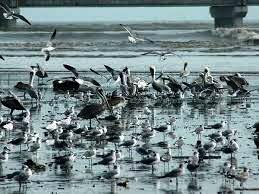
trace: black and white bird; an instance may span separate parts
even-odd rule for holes
[[[23,165],[21,170],[19,171],[14,172],[10,174],[4,175],[6,176],[1,176],[0,179],[12,179],[16,180],[19,184],[20,186],[25,183],[26,183],[26,182],[32,175],[32,171],[27,165]]]
[[[210,125],[203,127],[206,129],[223,129],[226,125],[226,121],[221,121],[220,123],[212,124],[214,125]]]
[[[120,24],[120,26],[122,26],[128,33],[129,34],[128,39],[131,43],[144,42],[154,43],[154,41],[144,37],[141,37],[133,31],[130,27],[123,24]]]
[[[50,58],[52,50],[53,52],[56,48],[54,47],[53,40],[55,39],[57,31],[56,30],[55,28],[54,30],[46,46],[47,47],[42,48],[41,51],[44,55],[45,57],[45,61],[48,61]]]
[[[149,51],[142,54],[140,55],[155,55],[159,56],[159,60],[162,61],[166,60],[167,58],[167,56],[175,56],[180,57],[180,56],[171,51],[155,51],[151,50],[153,51]]]
[[[9,151],[11,150],[5,146],[3,149],[3,150],[0,154],[0,163],[8,161],[9,155]]]
[[[16,13],[8,7],[9,6],[3,3],[0,3],[0,7],[4,10],[5,14],[4,12],[3,15],[5,18],[5,19],[9,20],[14,19],[19,19],[25,22],[29,25],[31,25],[31,24],[25,17],[21,15]]]
[[[176,184],[178,187],[178,177],[182,176],[183,174],[184,176],[184,170],[185,172],[184,165],[181,163],[178,168],[174,169],[171,171],[162,176],[158,176],[158,178],[176,178]]]

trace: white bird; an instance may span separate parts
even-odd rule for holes
[[[35,140],[29,148],[29,151],[32,152],[37,152],[41,147],[41,140],[39,136],[38,138],[37,136],[36,141]]]
[[[243,172],[242,172],[239,174],[235,176],[235,179],[239,181],[240,183],[240,187],[243,187],[244,181],[245,183],[248,179],[250,175],[249,170],[248,168],[244,167]]]
[[[147,41],[148,42],[153,43],[155,42],[149,39],[144,37],[140,37],[128,26],[121,24],[119,25],[121,26],[129,33],[128,40],[132,43],[136,43],[140,41],[143,42]]]
[[[45,57],[45,61],[48,61],[49,60],[51,55],[49,54],[56,49],[53,44],[53,40],[55,39],[56,33],[57,32],[55,28],[54,30],[46,46],[47,47],[42,48],[41,51],[44,55]]]
[[[12,10],[5,4],[4,3],[0,3],[0,7],[4,10],[5,14],[4,12],[3,15],[5,18],[5,19],[9,20],[14,19],[20,19],[25,22],[29,25],[31,25],[31,24],[25,17],[21,15],[16,13]]]
[[[3,162],[4,162],[8,161],[9,155],[10,148],[9,150],[6,146],[2,149],[4,150],[0,153],[0,163]]]
[[[58,128],[57,123],[57,121],[53,120],[51,123],[46,126],[46,129],[49,131],[53,131],[57,129]]]
[[[147,107],[145,107],[144,110],[144,114],[149,115],[153,112]]]

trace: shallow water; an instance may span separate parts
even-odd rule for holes
[[[208,20],[208,8],[197,8],[198,11],[191,10],[183,13],[183,9],[166,9],[152,8],[153,12],[161,13],[160,17],[152,16],[151,11],[139,8],[137,14],[132,14],[132,9],[123,9],[119,11],[113,8],[96,11],[95,9],[74,9],[78,10],[86,10],[88,18],[80,17],[74,13],[73,17],[69,17],[70,24],[62,22],[69,20],[64,16],[65,9],[55,12],[50,9],[46,18],[42,17],[45,9],[22,9],[22,13],[31,18],[34,23],[32,29],[21,24],[7,31],[1,31],[0,52],[7,60],[1,61],[0,86],[6,91],[12,89],[17,81],[27,82],[29,67],[38,63],[44,66],[49,73],[49,79],[55,79],[66,76],[72,76],[61,65],[65,63],[72,65],[80,71],[80,75],[94,77],[107,88],[105,81],[89,72],[90,67],[104,72],[104,64],[119,70],[126,66],[130,67],[132,72],[150,82],[149,66],[154,63],[159,71],[170,72],[179,80],[178,73],[183,67],[183,63],[187,61],[191,70],[191,80],[208,65],[211,69],[212,73],[217,79],[219,75],[239,72],[249,80],[251,90],[259,88],[259,63],[258,46],[235,38],[223,35],[229,32],[225,30],[221,37],[215,35],[212,20]],[[134,129],[129,127],[129,123],[134,116],[139,116],[141,120],[150,119],[151,123],[155,126],[165,123],[170,115],[177,117],[176,128],[176,135],[186,137],[183,155],[191,156],[194,148],[189,144],[195,144],[197,137],[189,132],[201,124],[211,124],[225,120],[229,121],[227,128],[234,128],[238,130],[237,139],[241,149],[236,155],[239,170],[244,166],[249,166],[252,174],[245,186],[251,188],[258,186],[258,152],[255,148],[252,137],[253,130],[246,127],[257,121],[259,95],[256,89],[251,97],[244,99],[232,99],[226,96],[217,102],[209,103],[194,103],[189,96],[181,104],[173,102],[161,102],[153,100],[147,100],[146,104],[133,107],[127,106],[117,109],[122,115],[120,127],[129,139]],[[89,170],[88,162],[80,157],[89,143],[85,141],[82,147],[72,148],[77,155],[71,171],[65,172],[58,168],[48,167],[46,172],[33,174],[27,189],[22,192],[27,194],[44,193],[69,193],[73,192],[82,193],[156,193],[215,193],[220,190],[223,180],[217,171],[230,156],[221,154],[222,159],[206,161],[198,174],[198,186],[201,190],[188,189],[191,179],[190,173],[186,170],[186,174],[179,179],[179,187],[177,192],[175,190],[175,182],[170,183],[167,179],[157,179],[156,175],[162,175],[164,171],[163,164],[156,165],[155,175],[151,175],[151,171],[133,171],[141,165],[129,162],[127,150],[123,148],[124,159],[120,162],[121,170],[121,180],[129,179],[129,188],[116,187],[113,181],[101,181],[96,178],[104,171],[107,171],[107,167],[99,166],[93,166],[93,172]],[[82,103],[72,98],[66,98],[61,94],[60,102],[53,106],[50,102],[54,95],[50,82],[41,89],[44,97],[41,108],[36,108],[27,102],[27,107],[31,112],[31,131],[38,132],[44,140],[42,127],[46,126],[49,121],[63,118],[62,113],[69,107],[75,104],[77,113],[83,107]],[[25,159],[36,157],[24,152],[20,155],[17,148],[13,147],[8,163],[3,163],[0,175],[18,170]],[[141,34],[157,42],[153,45],[145,43],[133,45],[127,41],[127,34],[118,26],[122,22],[129,24]],[[45,62],[40,50],[46,43],[54,27],[58,30],[55,50],[49,62]],[[48,163],[57,152],[47,145],[43,143],[37,159],[40,164]],[[170,56],[164,61],[160,61],[158,56],[142,56],[143,53],[154,49],[159,50],[170,49],[181,57]],[[18,193],[19,189],[17,183],[10,181],[0,182],[0,194]],[[252,20],[257,18],[258,11],[252,7],[247,18],[250,23],[246,23],[247,30],[255,33],[259,32],[258,23],[251,23]],[[151,142],[155,143],[163,140],[163,135],[158,132]],[[143,114],[143,106],[148,106],[152,111],[151,117]],[[170,164],[170,169],[177,167],[181,160],[173,160]],[[140,160],[140,156],[133,151],[134,162]],[[258,193],[254,191],[234,191],[231,193]],[[1,107],[1,115],[9,113],[6,108]],[[182,14],[181,17],[170,13],[176,10]],[[162,154],[167,150],[160,148],[154,148]],[[108,144],[106,150],[113,149],[114,145]],[[108,89],[118,87],[118,85],[110,84]],[[80,121],[81,127],[89,121]],[[54,14],[57,22],[53,22],[52,14]],[[177,150],[173,150],[173,155],[178,155]],[[205,135],[210,133],[214,130],[207,130]],[[126,13],[120,19],[121,12]],[[173,140],[168,139],[172,145]],[[108,17],[103,17],[104,12]],[[96,17],[99,13],[102,17]],[[20,97],[23,93],[17,93]],[[204,136],[204,141],[208,140]],[[141,140],[138,144],[142,145]]]
[[[237,129],[238,131],[236,138],[241,148],[236,155],[238,169],[244,166],[248,166],[251,170],[252,174],[245,186],[249,188],[257,187],[258,179],[258,157],[252,137],[253,129],[246,129],[258,119],[257,114],[259,110],[259,94],[256,90],[251,97],[246,99],[236,99],[225,97],[217,102],[211,103],[193,103],[190,97],[184,100],[182,104],[171,102],[151,100],[147,100],[145,104],[153,111],[150,116],[143,115],[143,105],[132,106],[125,106],[115,110],[121,112],[121,124],[119,125],[128,140],[134,129],[128,126],[134,116],[138,116],[142,122],[146,119],[150,119],[153,126],[158,126],[166,122],[170,115],[177,117],[176,128],[176,135],[186,137],[183,155],[190,156],[194,148],[190,145],[195,143],[197,139],[196,135],[189,133],[201,124],[210,124],[218,122],[222,120],[227,120],[228,124],[226,128]],[[94,166],[91,172],[86,160],[80,157],[89,143],[84,140],[82,146],[71,149],[78,155],[71,171],[64,172],[58,168],[48,167],[46,172],[38,173],[33,174],[30,182],[24,192],[28,194],[40,193],[68,193],[72,192],[87,193],[131,193],[135,192],[142,193],[162,193],[175,191],[175,182],[170,183],[167,179],[157,179],[156,176],[163,174],[164,170],[163,164],[156,165],[156,170],[153,176],[150,171],[132,171],[142,165],[136,163],[132,164],[128,158],[127,148],[119,148],[123,151],[124,159],[119,162],[121,169],[121,177],[119,180],[129,179],[129,188],[124,188],[116,187],[114,182],[109,180],[100,181],[96,177],[106,171],[108,167],[100,166]],[[44,140],[42,127],[46,126],[48,122],[54,119],[60,119],[64,117],[63,112],[69,107],[75,105],[77,113],[81,108],[83,103],[73,98],[63,98],[61,93],[61,99],[56,105],[52,106],[48,103],[54,97],[50,82],[42,91],[44,98],[41,108],[36,108],[28,103],[27,106],[31,112],[31,132],[38,132]],[[188,185],[191,181],[190,173],[186,170],[186,174],[179,179],[179,184],[178,193],[214,193],[218,191],[223,181],[222,177],[218,172],[220,168],[230,155],[215,153],[215,155],[221,155],[222,159],[208,160],[204,163],[198,174],[198,185],[202,189],[198,191],[188,189]],[[33,155],[24,152],[20,155],[17,147],[12,147],[12,151],[8,163],[3,163],[1,174],[5,174],[19,169],[21,162],[28,158],[36,159]],[[38,162],[44,164],[48,164],[53,156],[58,152],[43,142],[42,147],[38,153]],[[26,72],[21,72],[18,74],[10,72],[8,79],[1,74],[1,86],[6,89],[11,88],[21,78],[26,79]],[[5,181],[0,183],[1,194],[16,193],[19,189],[18,185],[14,182]],[[243,74],[251,84],[250,88],[258,88],[259,85],[258,74]],[[163,140],[163,135],[158,131],[150,143],[156,143]],[[69,73],[64,73],[50,72],[50,78],[69,75]],[[170,164],[171,169],[176,167],[182,160],[173,159]],[[100,81],[100,79],[89,72],[79,72],[83,76],[89,75]],[[137,161],[142,158],[133,150],[133,160]],[[167,150],[156,146],[155,150],[162,154]],[[6,115],[9,111],[2,106],[1,113]],[[106,151],[114,148],[113,144],[107,144]],[[148,80],[146,73],[137,74]],[[178,151],[173,148],[173,156],[178,156]],[[214,130],[207,130],[204,135],[211,133]],[[81,126],[89,121],[80,121]],[[175,142],[167,138],[171,145]],[[113,124],[104,122],[108,126]],[[203,137],[204,143],[207,138]],[[239,186],[236,182],[235,188]],[[251,191],[246,193],[257,193]],[[216,78],[219,73],[215,73]],[[137,127],[137,132],[141,130]],[[143,144],[140,140],[138,144]],[[99,161],[99,159],[94,159],[94,161]],[[102,153],[101,148],[98,152]],[[191,78],[197,74],[193,74]]]

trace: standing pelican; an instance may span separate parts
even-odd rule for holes
[[[31,25],[31,24],[25,17],[21,15],[16,13],[12,10],[5,4],[4,3],[0,3],[0,7],[6,12],[2,14],[4,15],[2,16],[6,17],[4,18],[9,20],[12,19],[20,19],[25,22],[29,25]]]
[[[55,47],[53,45],[53,40],[55,39],[56,33],[57,32],[55,28],[54,30],[46,46],[47,47],[42,48],[41,52],[44,53],[45,57],[45,61],[48,61],[49,60],[51,55],[50,54],[51,51],[55,50]]]
[[[150,71],[152,79],[152,83],[151,81],[153,89],[160,93],[164,92],[162,91],[170,92],[170,88],[166,85],[162,83],[161,83],[155,79],[155,66],[150,66]]]
[[[146,41],[150,43],[154,43],[155,42],[147,38],[143,37],[139,37],[139,35],[138,35],[128,26],[121,24],[119,25],[121,26],[129,33],[128,40],[132,43],[137,43],[139,41],[145,42]]]
[[[102,102],[103,103],[95,103],[87,105],[83,108],[77,116],[84,119],[90,119],[90,129],[91,127],[91,119],[96,118],[97,120],[97,116],[101,114],[102,112],[108,108],[112,114],[112,110],[110,106],[111,105],[109,105],[105,95],[103,92],[103,90],[99,88],[96,92],[97,92],[97,95],[101,98]]]
[[[12,96],[7,96],[3,98],[1,98],[1,103],[6,107],[10,109],[11,109],[10,115],[12,115],[12,114],[14,110],[26,110],[26,109],[23,104],[22,102],[13,92],[9,91],[9,94]]]

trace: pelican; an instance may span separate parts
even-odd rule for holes
[[[187,82],[187,78],[190,74],[190,70],[187,68],[188,64],[186,61],[184,64],[184,67],[182,71],[181,71],[179,76],[183,79],[185,78]]]
[[[36,68],[37,69],[36,74],[37,77],[38,75],[38,84],[39,82],[39,78],[41,78],[43,84],[43,78],[49,77],[48,76],[48,74],[47,73],[42,66],[40,66],[37,62],[37,65],[35,66],[31,66],[31,68]]]
[[[155,42],[149,39],[144,37],[140,37],[128,26],[121,24],[119,25],[122,26],[128,33],[129,34],[128,39],[131,43],[137,43],[139,41],[144,42],[146,41],[150,43],[154,43]]]
[[[54,49],[55,51],[55,47],[53,45],[53,41],[55,38],[57,32],[55,28],[54,30],[46,46],[47,47],[42,48],[41,51],[45,56],[45,61],[48,61],[49,60],[51,55],[50,54]]]
[[[103,103],[95,103],[87,105],[81,110],[77,116],[84,119],[90,119],[90,129],[91,127],[91,119],[96,118],[98,121],[97,116],[100,114],[105,110],[108,108],[111,113],[113,114],[112,110],[106,98],[105,94],[104,94],[102,89],[98,88],[96,92],[97,92],[97,95],[101,98],[102,102]]]
[[[12,96],[7,96],[3,98],[1,98],[1,103],[6,107],[10,109],[11,109],[10,115],[12,115],[12,114],[14,110],[26,110],[26,109],[23,104],[22,102],[13,92],[9,91],[9,94]]]
[[[150,71],[152,79],[152,83],[151,81],[153,89],[160,93],[164,92],[162,91],[170,92],[170,88],[166,85],[162,83],[161,83],[155,79],[155,66],[150,66]]]
[[[24,92],[24,99],[25,97],[26,92],[31,91],[29,90],[33,91],[33,84],[36,73],[36,68],[34,67],[33,66],[31,70],[33,71],[30,71],[30,74],[29,83],[18,82],[14,87],[15,88],[19,90]]]
[[[12,19],[20,19],[25,22],[29,25],[31,25],[31,24],[25,17],[21,15],[16,13],[12,10],[5,4],[4,3],[0,3],[0,7],[2,8],[5,13],[3,13],[3,17],[4,15],[5,19],[9,20]]]

